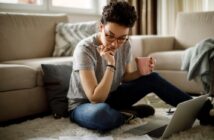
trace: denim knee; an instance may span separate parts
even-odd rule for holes
[[[99,108],[94,115],[95,116],[91,118],[91,122],[94,122],[95,123],[97,127],[96,129],[102,131],[107,131],[119,126],[124,122],[122,115],[117,111],[111,108],[108,104],[104,103],[100,103],[99,106]]]
[[[73,116],[73,120],[80,125],[87,128],[91,129],[95,129],[101,131],[105,131],[110,130],[116,127],[121,125],[124,121],[122,115],[117,111],[111,108],[108,104],[104,103],[99,103],[97,104],[88,104],[79,108],[75,109]]]

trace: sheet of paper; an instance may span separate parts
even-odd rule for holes
[[[59,140],[113,140],[113,137],[111,136],[102,137],[94,136],[61,136],[60,135]],[[123,138],[123,140],[154,140],[148,135],[144,135],[142,136],[135,136],[131,137]]]
[[[113,140],[113,137],[109,136],[104,137],[92,136],[61,136],[60,135],[59,140]]]
[[[148,135],[142,135],[144,136],[139,136],[131,137],[123,138],[123,140],[154,140]]]

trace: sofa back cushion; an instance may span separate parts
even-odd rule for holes
[[[55,33],[55,27],[57,23],[61,22],[65,22],[68,20],[66,15],[62,14],[30,14],[10,13],[0,12],[0,62],[3,61],[13,60],[18,59],[24,59],[53,56],[52,55],[54,47]]]
[[[53,54],[54,57],[65,56],[72,56],[73,54],[73,52],[77,44],[83,39],[90,36],[95,33],[98,32],[98,22],[96,21],[87,21],[87,22],[69,23],[60,23],[56,25],[56,33],[55,44],[55,48]]]
[[[178,49],[185,49],[193,46],[200,41],[206,38],[210,37],[214,37],[214,11],[210,12],[203,12],[185,13],[179,13],[177,17],[175,35],[176,40],[175,44],[175,48]]]

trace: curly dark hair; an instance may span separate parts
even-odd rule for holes
[[[108,24],[106,23],[110,22],[116,23],[122,25],[126,27],[133,27],[134,24],[137,19],[137,14],[133,5],[132,7],[128,2],[122,1],[118,1],[120,2],[112,2],[104,7],[103,10],[101,19],[101,23],[104,24]]]

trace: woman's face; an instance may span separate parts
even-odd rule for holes
[[[128,36],[129,32],[129,28],[124,26],[122,26],[118,24],[110,22],[108,22],[108,23],[104,25],[105,24],[101,24],[100,27],[101,37],[100,35],[100,40],[103,45],[107,47],[113,51],[120,47],[127,41],[128,41],[129,35]]]

